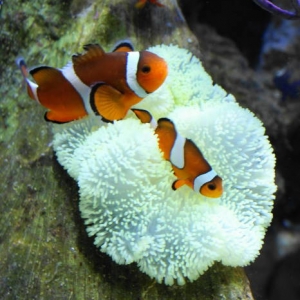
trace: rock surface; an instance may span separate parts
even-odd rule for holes
[[[1,25],[0,50],[1,98],[0,141],[1,145],[0,160],[1,175],[0,186],[1,199],[0,204],[1,217],[0,222],[0,287],[2,299],[200,299],[252,299],[249,283],[242,268],[229,268],[217,263],[195,282],[180,286],[168,287],[158,284],[139,271],[135,265],[119,266],[93,246],[93,240],[87,237],[84,225],[79,215],[77,186],[56,161],[51,145],[51,126],[43,120],[43,109],[27,97],[20,73],[15,66],[14,61],[17,56],[22,55],[27,59],[27,65],[44,64],[61,67],[69,60],[72,53],[81,51],[83,44],[97,42],[108,49],[119,39],[129,37],[138,49],[161,43],[172,43],[190,49],[195,55],[200,56],[199,46],[196,38],[189,30],[175,1],[167,0],[163,2],[164,8],[147,5],[142,11],[134,8],[135,1],[75,1],[31,1],[11,0],[8,6],[4,3],[0,21]],[[226,78],[226,67],[220,52],[220,56],[214,55],[211,59],[219,59],[216,63],[219,71],[214,73],[213,63],[210,70],[216,81],[235,95],[237,99],[245,99],[246,95],[237,86],[248,85],[256,91],[263,91],[262,87],[254,79],[248,83],[241,81],[236,87],[231,89],[226,86],[226,81],[219,83],[219,78]],[[210,32],[204,27],[200,36],[200,46],[209,47]],[[277,106],[264,103],[270,113],[276,115]],[[267,126],[273,126],[274,119],[261,117],[267,122]],[[240,58],[239,65],[246,68],[245,62]],[[253,112],[265,113],[256,109],[254,103]],[[210,59],[208,50],[204,62]]]

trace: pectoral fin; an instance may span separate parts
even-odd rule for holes
[[[119,120],[125,117],[127,111],[122,104],[124,95],[114,88],[104,83],[100,82],[100,83],[95,84],[92,88],[90,95],[90,104],[92,108],[96,115],[101,115],[106,121],[110,121]]]
[[[176,190],[184,185],[187,185],[191,187],[191,184],[189,180],[185,179],[178,179],[174,181],[172,185],[172,189],[175,190]]]

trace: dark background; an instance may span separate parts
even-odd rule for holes
[[[276,181],[278,188],[273,212],[274,216],[272,224],[267,233],[264,246],[260,255],[255,262],[246,268],[255,299],[282,300],[280,299],[296,300],[300,299],[300,156],[300,75],[298,69],[300,57],[299,44],[300,25],[299,21],[286,21],[267,12],[250,0],[182,0],[180,4],[184,15],[190,27],[199,39],[203,56],[202,60],[205,67],[217,83],[234,94],[242,106],[248,107],[256,113],[265,124],[277,158],[276,172],[277,176]],[[286,36],[292,35],[290,39],[280,40],[284,47],[280,49],[273,45],[269,50],[265,47],[271,43],[266,31],[270,25],[275,28],[272,34],[276,35],[276,28],[280,29],[285,28]],[[243,67],[238,69],[239,73],[234,76],[235,68],[222,72],[216,65],[222,52],[225,58],[221,63],[229,68],[233,65],[243,64]],[[288,81],[280,79],[279,86],[275,84],[276,72],[283,68],[287,71],[290,77]],[[263,104],[268,102],[277,109],[276,118],[263,108]],[[249,98],[239,90],[241,83],[249,87],[249,91],[255,98]],[[289,1],[272,1],[279,6],[292,10]],[[253,81],[261,85],[258,93],[253,95]],[[254,105],[255,100],[263,101],[261,107]],[[245,80],[235,81],[235,77],[239,76]],[[231,63],[225,61],[227,56]],[[210,35],[215,38],[206,38]],[[292,89],[297,92],[292,94]]]

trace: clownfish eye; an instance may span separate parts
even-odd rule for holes
[[[208,184],[208,186],[209,190],[213,190],[212,191],[216,189],[216,185],[212,183]]]
[[[150,72],[151,69],[150,66],[146,65],[145,64],[142,68],[142,72],[146,74]]]

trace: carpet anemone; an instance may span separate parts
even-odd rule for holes
[[[127,264],[136,262],[140,269],[159,282],[184,284],[187,279],[194,281],[217,260],[228,266],[245,266],[255,259],[261,248],[266,229],[270,225],[275,190],[274,177],[275,158],[262,123],[248,110],[240,107],[232,95],[228,94],[219,85],[214,85],[211,78],[204,70],[199,60],[186,50],[173,46],[161,45],[148,49],[165,59],[168,64],[169,74],[164,84],[135,107],[149,110],[155,118],[167,117],[175,123],[178,131],[182,135],[193,140],[213,168],[223,180],[224,193],[219,199],[206,198],[185,185],[174,192],[171,187],[176,178],[168,161],[164,160],[158,146],[157,137],[149,124],[142,124],[131,111],[125,119],[107,124],[92,116],[64,125],[54,125],[54,147],[59,161],[78,183],[80,191],[80,211],[87,227],[88,234],[95,237],[95,245],[119,264]]]

